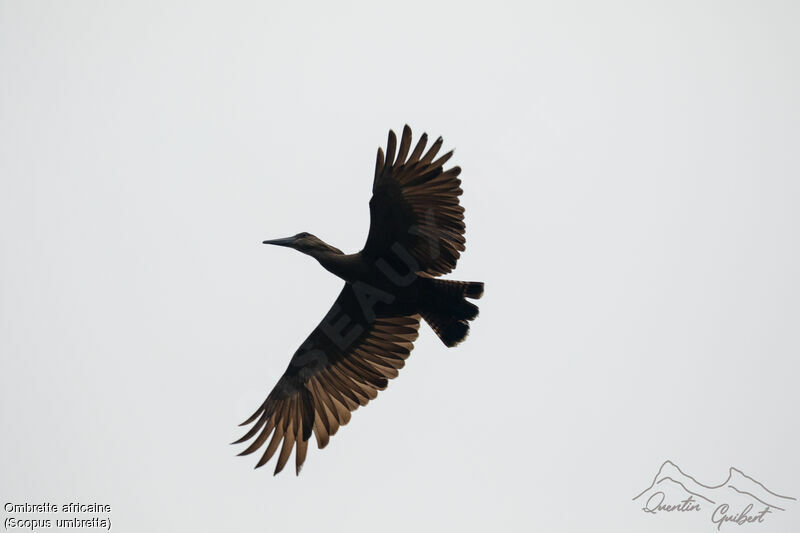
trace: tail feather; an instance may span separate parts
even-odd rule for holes
[[[448,280],[431,279],[427,298],[420,312],[422,316],[446,346],[451,347],[455,346],[466,338],[469,332],[469,322],[477,317],[479,311],[478,306],[468,301],[467,298],[478,299],[483,295],[484,284],[480,282],[467,282]]]

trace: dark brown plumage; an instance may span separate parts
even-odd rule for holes
[[[443,170],[453,151],[435,159],[442,144],[441,137],[425,152],[427,137],[424,133],[411,151],[411,129],[406,125],[398,148],[396,136],[390,130],[386,154],[379,148],[370,204],[371,223],[367,241],[360,253],[346,255],[307,232],[265,243],[291,247],[316,258],[324,268],[345,280],[345,285],[329,312],[295,353],[281,378],[262,404],[243,425],[255,423],[236,444],[255,438],[240,455],[253,453],[269,441],[256,467],[260,467],[278,453],[275,475],[284,468],[294,447],[297,474],[305,460],[308,442],[313,431],[319,448],[324,448],[341,426],[349,422],[351,412],[375,398],[404,365],[417,337],[421,316],[447,346],[455,346],[467,336],[470,322],[478,315],[478,308],[466,298],[477,299],[483,294],[483,283],[433,279],[452,271],[465,247],[464,209],[460,205],[460,167]]]

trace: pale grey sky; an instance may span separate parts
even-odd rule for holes
[[[42,2],[0,1],[0,492],[2,502],[111,503],[115,531],[454,531],[713,531],[706,517],[644,514],[631,499],[649,484],[665,458],[709,485],[722,482],[730,466],[738,467],[775,491],[800,497],[800,432],[797,425],[800,300],[800,161],[800,53],[798,4],[791,2],[530,2],[508,3]],[[300,343],[326,313],[341,283],[298,252],[260,245],[261,240],[310,231],[345,251],[357,251],[365,240],[375,149],[406,123],[455,147],[465,193],[467,248],[452,278],[485,280],[486,294],[467,343],[448,351],[426,326],[402,374],[320,451],[313,445],[301,476],[253,469],[254,459],[235,457],[240,422],[265,398]],[[800,529],[800,503],[751,530],[781,533]]]

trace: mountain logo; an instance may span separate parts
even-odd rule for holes
[[[742,525],[763,523],[769,519],[772,513],[785,512],[798,500],[794,497],[782,495],[768,489],[765,485],[736,468],[730,467],[727,479],[719,485],[706,485],[684,472],[673,461],[667,460],[660,467],[651,484],[632,499],[641,505],[642,512],[653,515],[665,513],[706,513],[719,531],[725,525]]]

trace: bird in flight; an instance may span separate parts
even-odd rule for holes
[[[307,232],[263,243],[293,248],[316,259],[323,267],[346,282],[331,309],[294,354],[284,374],[254,414],[240,425],[254,424],[236,444],[255,438],[240,455],[255,453],[271,438],[255,468],[263,466],[279,449],[275,475],[284,468],[294,447],[297,475],[303,465],[312,431],[321,450],[327,445],[331,436],[350,420],[351,412],[375,398],[406,363],[423,318],[447,347],[454,347],[469,333],[469,322],[478,315],[478,307],[467,299],[479,299],[483,293],[483,283],[435,279],[452,271],[465,247],[464,208],[460,206],[460,167],[443,168],[454,152],[450,151],[435,160],[443,142],[440,136],[426,152],[427,135],[423,134],[411,151],[412,131],[406,124],[398,147],[396,134],[390,130],[386,150],[378,149],[370,206],[370,227],[365,245],[359,253],[346,254]]]

